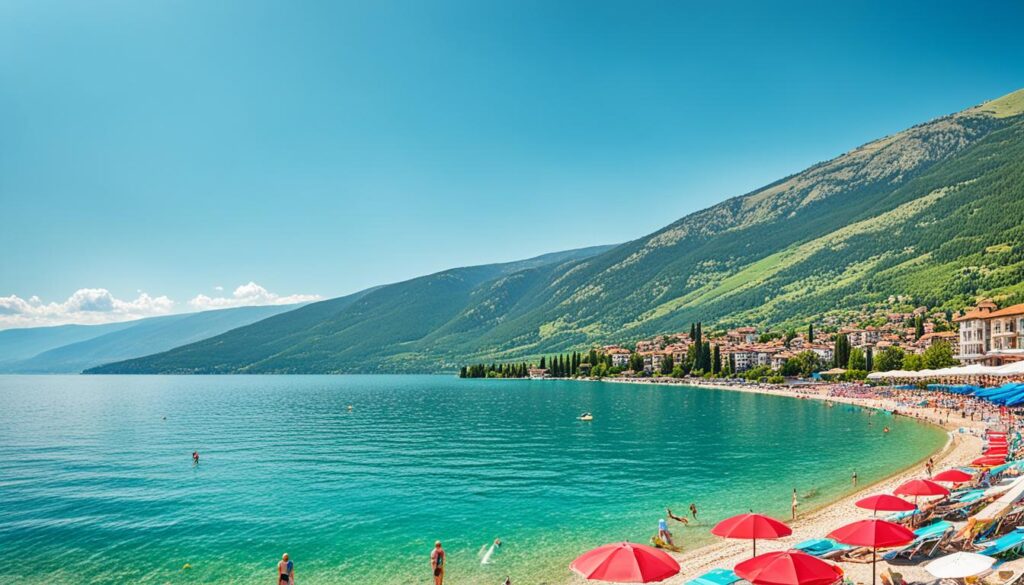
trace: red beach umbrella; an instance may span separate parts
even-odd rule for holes
[[[763,554],[737,564],[734,569],[736,575],[756,585],[831,585],[843,579],[843,571],[839,567],[805,553],[794,551],[783,551]]]
[[[985,456],[1004,456],[1008,454],[1008,448],[1004,447],[994,447],[984,451],[983,454]]]
[[[647,583],[661,581],[677,574],[681,570],[678,562],[662,550],[646,545],[625,542],[604,545],[581,555],[570,564],[570,569],[588,580],[610,581],[620,583]]]
[[[912,531],[900,525],[880,519],[868,519],[846,525],[832,532],[827,536],[841,543],[857,546],[868,546],[872,548],[872,584],[876,582],[876,549],[903,545],[912,542],[916,536]]]
[[[884,494],[879,494],[861,499],[855,503],[856,506],[865,509],[870,510],[874,513],[881,511],[890,511],[895,512],[908,511],[916,509],[915,505],[894,495]]]
[[[976,459],[971,462],[972,466],[984,467],[995,466],[1005,463],[1005,456],[1001,455],[996,456],[983,456]]]
[[[933,477],[931,481],[953,483],[963,483],[969,481],[973,478],[973,475],[958,469],[949,469],[938,474]]]
[[[756,557],[756,539],[774,539],[790,535],[792,531],[790,527],[778,520],[767,516],[751,513],[734,516],[720,522],[712,528],[711,533],[724,538],[745,539],[753,539],[753,553]]]
[[[899,495],[924,496],[945,496],[950,494],[949,490],[933,481],[925,479],[914,479],[906,482],[895,489],[893,493]]]

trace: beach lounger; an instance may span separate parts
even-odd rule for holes
[[[978,545],[986,547],[979,553],[988,556],[998,556],[1019,555],[1024,547],[1024,529],[1016,529],[1014,531],[1002,536],[995,540],[984,543]]]
[[[905,522],[914,516],[919,514],[922,512],[920,510],[916,509],[907,511],[895,513],[885,517],[887,521],[899,523]]]
[[[852,546],[839,543],[831,539],[823,538],[817,538],[804,541],[794,546],[795,549],[819,558],[830,558],[852,549]]]
[[[920,553],[928,557],[932,556],[941,545],[954,534],[954,526],[948,521],[939,521],[913,531],[916,536],[915,540],[905,547],[887,553],[882,557],[887,561],[903,557],[911,559]]]
[[[733,570],[718,568],[710,571],[692,580],[688,581],[685,585],[731,585],[743,580],[737,576]]]

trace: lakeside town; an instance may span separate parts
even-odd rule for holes
[[[834,316],[819,325],[809,324],[805,330],[763,330],[750,326],[704,331],[701,323],[693,323],[689,331],[659,335],[630,344],[612,344],[594,347],[587,351],[545,356],[536,362],[478,364],[461,368],[460,377],[522,378],[605,377],[638,378],[739,378],[775,383],[796,377],[840,381],[866,380],[870,372],[913,371],[943,368],[959,364],[999,366],[1024,359],[1024,303],[1000,307],[992,299],[982,299],[974,306],[960,311],[934,310],[921,306],[909,311],[875,311],[840,323]]]

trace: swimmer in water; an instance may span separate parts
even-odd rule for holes
[[[669,518],[681,523],[687,526],[689,521],[685,518],[673,514],[670,509],[666,508],[666,513]]]
[[[888,434],[890,431],[889,427],[887,426],[883,429],[883,433]]]
[[[194,451],[192,455],[193,461],[196,466],[199,462],[200,457],[198,451]]]

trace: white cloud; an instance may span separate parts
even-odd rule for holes
[[[58,325],[72,323],[93,324],[123,321],[172,313],[175,303],[166,296],[152,297],[145,293],[141,293],[133,300],[124,300],[116,298],[106,289],[89,289],[78,290],[63,302],[44,303],[38,296],[33,296],[26,300],[15,295],[0,298],[0,329],[18,327],[28,327]]]
[[[198,295],[189,301],[189,305],[196,310],[204,310],[246,306],[281,305],[309,302],[322,299],[319,295],[297,294],[282,296],[271,292],[254,282],[250,282],[236,288],[230,297],[211,297],[202,294]]]
[[[0,329],[47,326],[67,324],[98,324],[125,321],[174,313],[177,303],[165,295],[154,297],[140,291],[134,300],[117,299],[108,289],[96,288],[84,288],[78,290],[64,301],[44,303],[38,296],[32,296],[27,299],[14,295],[0,298]],[[296,294],[284,296],[272,292],[253,282],[235,288],[231,297],[211,297],[200,294],[188,302],[189,308],[194,311],[261,305],[282,305],[314,301],[323,298],[318,295]],[[214,290],[223,290],[222,286]]]

